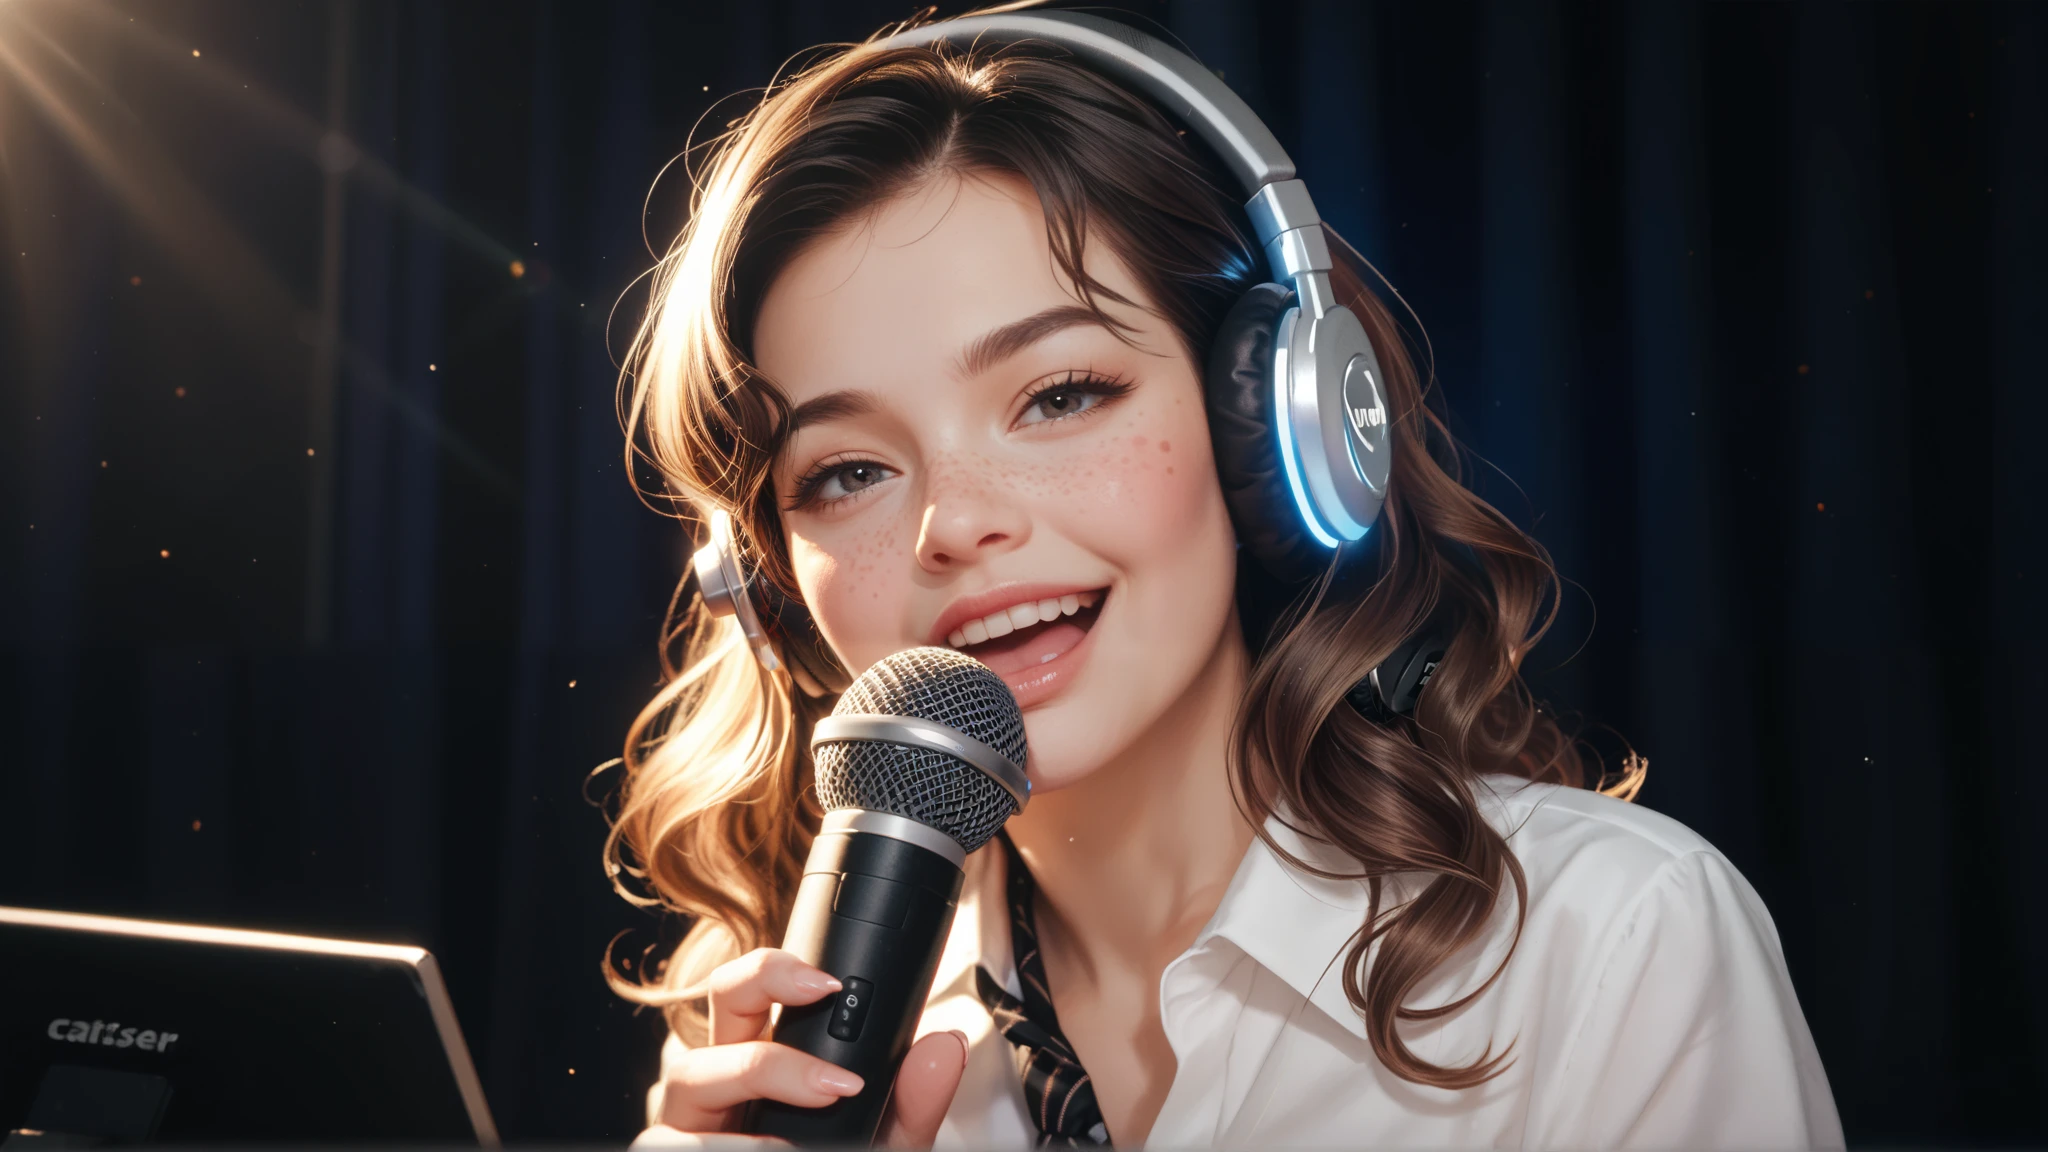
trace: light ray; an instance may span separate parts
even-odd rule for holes
[[[144,232],[175,259],[232,328],[257,338],[244,341],[244,351],[258,355],[269,379],[292,379],[304,374],[305,329],[314,319],[286,281],[157,142],[157,134],[57,38],[28,23],[31,5],[0,0],[0,82],[0,100],[17,90],[88,167]],[[231,71],[178,58],[168,40],[134,22],[111,20],[103,6],[88,0],[63,6],[64,14],[86,12],[102,23],[101,31],[124,36],[203,79],[207,88],[238,97],[234,103],[318,162],[324,141],[331,162],[336,137],[303,114],[252,85],[245,93]],[[335,346],[353,382],[392,406],[402,421],[435,438],[455,464],[474,473],[494,492],[517,499],[517,485],[479,450],[398,385],[369,353],[344,341]],[[394,201],[490,261],[510,264],[512,252],[395,175],[387,166],[359,153],[350,178],[388,191]],[[298,344],[275,339],[279,332],[298,334]],[[19,114],[9,101],[0,105],[0,115]]]
[[[265,331],[293,331],[297,311],[290,289],[226,218],[212,208],[203,192],[185,178],[143,126],[114,116],[91,117],[99,102],[76,90],[77,77],[39,57],[33,37],[0,34],[0,66],[144,229],[187,268],[196,284],[237,328],[258,325]],[[18,22],[19,5],[0,8],[0,21],[11,7]]]
[[[158,63],[191,81],[325,171],[343,170],[353,185],[390,201],[402,211],[444,233],[452,242],[504,270],[521,255],[407,180],[380,158],[256,82],[210,55],[194,60],[188,56],[189,45],[181,45],[138,19],[129,20],[101,0],[75,0],[71,6],[111,34],[121,36]]]
[[[391,406],[405,423],[436,440],[452,460],[472,473],[497,495],[517,503],[520,497],[520,487],[510,476],[495,466],[481,450],[434,415],[429,409],[391,377],[379,360],[357,345],[343,341],[338,349],[352,385],[361,387]]]
[[[19,19],[12,22],[14,28],[32,37],[80,82],[88,86],[100,99],[103,105],[109,105],[137,125],[141,125],[141,118],[116,91],[105,84],[96,76],[65,46],[50,36],[34,23],[26,19]]]

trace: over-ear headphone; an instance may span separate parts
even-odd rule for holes
[[[707,542],[693,555],[693,569],[705,607],[714,616],[734,616],[757,661],[770,672],[786,668],[799,688],[814,698],[845,691],[852,678],[834,654],[801,604],[776,595],[764,584],[757,588],[742,565],[729,514],[722,508],[711,512]],[[763,601],[775,626],[771,635],[754,603],[757,594]]]
[[[1042,42],[1061,47],[1088,67],[1151,99],[1201,137],[1248,194],[1245,209],[1275,282],[1254,286],[1226,314],[1210,352],[1204,378],[1218,471],[1240,542],[1272,575],[1293,583],[1323,567],[1332,549],[1363,539],[1379,515],[1391,469],[1390,416],[1375,352],[1358,318],[1335,298],[1331,280],[1332,260],[1319,216],[1285,149],[1244,102],[1203,65],[1152,36],[1100,17],[1071,11],[985,15],[928,24],[879,41],[876,48]],[[705,604],[716,615],[735,615],[756,657],[769,670],[787,666],[803,690],[815,695],[843,690],[850,679],[799,604],[779,603],[765,622],[752,600],[728,519],[719,511],[693,563]],[[1352,703],[1377,717],[1408,712],[1444,652],[1440,629],[1426,627],[1352,689]]]

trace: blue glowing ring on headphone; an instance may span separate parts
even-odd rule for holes
[[[1284,474],[1303,523],[1312,537],[1325,548],[1336,549],[1340,542],[1319,521],[1301,473],[1293,436],[1288,391],[1291,378],[1290,354],[1294,328],[1299,316],[1299,308],[1290,308],[1282,317],[1275,334],[1274,366],[1272,376],[1274,399],[1274,428],[1278,439]]]

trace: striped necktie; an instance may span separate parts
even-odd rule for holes
[[[1038,1146],[1096,1146],[1110,1143],[1091,1080],[1059,1026],[1040,954],[1032,909],[1035,885],[1008,835],[999,836],[1006,857],[1007,889],[1014,960],[1024,998],[1018,1000],[984,967],[976,968],[977,993],[1014,1051],[1027,1105],[1039,1133]]]

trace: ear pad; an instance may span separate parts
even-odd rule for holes
[[[1450,635],[1441,622],[1433,620],[1421,631],[1405,640],[1389,657],[1347,693],[1348,702],[1368,718],[1383,723],[1397,716],[1412,712],[1448,647]]]
[[[1294,292],[1281,284],[1263,283],[1248,290],[1226,314],[1212,343],[1205,374],[1205,391],[1217,471],[1239,541],[1277,580],[1297,584],[1324,568],[1333,555],[1306,533],[1283,474],[1274,422],[1276,417],[1272,378],[1275,332],[1280,318],[1294,303]]]

